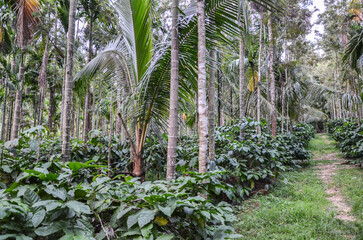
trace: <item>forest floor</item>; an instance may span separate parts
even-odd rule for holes
[[[238,232],[243,235],[243,239],[287,239],[291,240],[310,239],[328,240],[349,239],[363,240],[363,170],[347,165],[339,150],[335,146],[335,142],[327,134],[318,134],[311,142],[309,147],[313,154],[313,158],[309,166],[298,171],[286,172],[273,190],[266,196],[259,195],[251,198],[242,205],[238,216],[239,220],[235,226]]]

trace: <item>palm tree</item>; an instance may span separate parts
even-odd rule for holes
[[[151,62],[153,54],[153,46],[150,15],[151,0],[119,0],[113,4],[119,16],[120,25],[123,31],[123,35],[111,43],[89,63],[78,75],[75,80],[77,85],[87,84],[86,80],[105,69],[108,70],[106,74],[114,77],[115,72],[124,78],[128,83],[131,96],[124,104],[129,115],[133,114],[133,119],[136,119],[136,123],[131,125],[131,127],[135,126],[134,131],[134,135],[128,130],[128,126],[125,124],[127,117],[118,114],[129,138],[136,137],[135,143],[130,139],[134,164],[133,171],[133,176],[143,176],[144,174],[142,155],[143,147],[146,137],[146,133],[150,120],[150,115],[152,108],[148,108],[148,104],[142,101],[146,94],[150,98],[152,106],[157,102],[156,95],[150,97],[147,91],[148,86],[140,86],[144,81],[144,77],[148,72]],[[81,86],[76,89],[84,89]],[[149,86],[153,88],[159,86]]]
[[[120,28],[124,34],[112,42],[91,61],[77,76],[75,80],[76,88],[80,91],[85,91],[88,82],[94,75],[103,73],[104,79],[114,79],[119,71],[128,84],[129,97],[122,103],[125,114],[121,119],[122,124],[131,143],[134,176],[143,176],[144,172],[142,156],[144,145],[150,124],[166,127],[169,115],[170,80],[171,50],[170,41],[160,43],[154,47],[152,39],[150,10],[151,6],[151,0],[119,0],[111,4],[118,11]],[[179,102],[194,102],[194,94],[197,90],[197,75],[198,51],[196,47],[198,38],[198,18],[195,10],[195,6],[191,5],[185,12],[192,13],[185,16],[178,25],[179,29]],[[238,0],[207,0],[205,7],[205,14],[209,18],[205,33],[206,43],[213,45],[212,41],[223,41],[230,44],[230,40],[224,36],[237,36],[240,32],[237,22]],[[225,14],[226,11],[235,14]],[[209,132],[206,127],[206,137]],[[213,27],[212,22],[218,27]],[[204,151],[205,157],[208,152]]]
[[[41,125],[43,120],[43,113],[45,96],[46,92],[47,80],[47,68],[49,56],[48,54],[49,36],[46,41],[46,43],[43,55],[41,67],[40,72],[38,78],[38,82],[40,93],[40,102],[38,120],[38,124]]]
[[[205,0],[198,0],[197,3],[198,29],[198,105],[199,127],[199,172],[204,174],[207,170],[208,164],[207,160],[208,138],[208,123],[206,91],[206,41],[205,18]]]
[[[63,121],[62,126],[63,130],[62,132],[63,136],[62,153],[64,162],[69,161],[70,155],[70,138],[71,116],[72,93],[73,85],[73,56],[74,52],[75,30],[76,11],[77,1],[75,0],[70,0],[69,11],[69,22],[68,26],[67,47],[66,69],[65,88],[64,105],[63,112],[64,110]]]
[[[210,75],[208,91],[208,120],[209,124],[208,128],[209,132],[209,161],[212,161],[211,162],[215,160],[215,90],[216,74],[217,66],[216,51],[213,47],[210,51],[210,59],[211,63],[210,70]]]
[[[241,30],[239,41],[239,116],[242,120],[245,116],[245,81],[246,83],[245,76],[245,64],[244,66],[245,58],[245,44],[246,40],[248,37],[248,25],[247,6],[245,0],[241,0],[240,5],[244,12],[243,17],[244,15],[244,26],[242,20],[239,21],[240,26]],[[241,129],[240,133],[240,137],[244,136],[243,135],[243,129]]]
[[[177,28],[178,20],[178,16],[179,0],[173,0],[172,19],[171,59],[170,99],[169,118],[168,144],[167,161],[167,180],[175,179],[176,175],[176,150],[177,144],[178,122],[178,92],[179,64],[179,60],[178,33]]]
[[[263,12],[261,12],[260,15],[260,29],[259,44],[258,63],[258,73],[257,77],[258,81],[257,86],[257,114],[256,112],[257,117],[257,121],[260,122],[261,116],[261,67],[262,69],[261,62],[262,53],[263,43]],[[261,125],[258,125],[257,128],[257,134],[261,135]]]
[[[272,135],[276,137],[277,129],[276,106],[276,94],[275,85],[274,64],[274,45],[273,41],[274,41],[273,37],[272,24],[272,15],[270,11],[268,11],[269,18],[268,19],[268,26],[269,46],[269,64],[270,80],[271,100],[272,111],[271,118],[271,127]]]
[[[14,9],[17,14],[17,35],[16,40],[20,48],[20,58],[19,71],[18,76],[19,80],[17,88],[16,95],[12,128],[11,136],[11,140],[17,139],[19,130],[21,118],[22,98],[22,93],[24,81],[24,56],[27,46],[28,40],[32,38],[32,35],[38,23],[38,19],[34,16],[39,10],[39,4],[37,0],[20,0],[15,2],[15,7]]]
[[[88,51],[87,63],[90,62],[93,56],[93,25],[96,20],[99,16],[100,12],[100,3],[96,0],[81,0],[80,2],[84,10],[84,14],[85,14],[89,22],[89,39],[88,37],[89,42]],[[87,140],[87,136],[92,127],[94,127],[93,123],[91,127],[92,118],[91,97],[92,99],[91,86],[89,81],[87,88],[87,91],[84,102],[83,133],[83,141],[86,142]],[[95,100],[93,98],[93,106]]]

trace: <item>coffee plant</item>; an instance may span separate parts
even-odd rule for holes
[[[231,226],[235,218],[233,212],[233,204],[241,201],[252,193],[262,189],[268,190],[282,172],[300,167],[312,154],[304,148],[314,135],[313,126],[302,124],[296,125],[293,132],[272,138],[265,125],[262,135],[257,135],[255,128],[259,123],[249,120],[216,129],[216,160],[209,163],[209,172],[205,174],[198,174],[198,151],[197,138],[193,136],[183,136],[180,140],[177,151],[177,163],[178,179],[169,182],[161,180],[165,178],[166,154],[165,143],[156,137],[149,137],[144,152],[144,157],[148,171],[145,182],[129,175],[130,155],[130,146],[128,142],[121,143],[116,135],[111,140],[111,170],[107,167],[109,143],[109,139],[96,131],[91,132],[86,144],[79,140],[72,140],[72,161],[63,163],[61,157],[60,140],[51,136],[47,129],[39,126],[24,132],[17,140],[1,143],[0,162],[0,239],[161,239],[231,239],[240,237]],[[245,129],[243,139],[239,134],[241,129]],[[109,169],[112,174],[108,177]]]

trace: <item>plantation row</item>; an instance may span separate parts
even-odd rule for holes
[[[344,154],[348,158],[353,162],[358,163],[363,167],[363,126],[357,122],[343,121],[341,118],[336,120],[332,120],[327,123],[327,130],[330,135],[337,141],[340,149]]]
[[[315,134],[312,125],[299,124],[295,126],[292,133],[272,137],[264,124],[262,135],[257,135],[255,130],[258,123],[248,120],[229,126],[216,128],[216,162],[209,162],[209,172],[205,174],[196,173],[198,166],[198,146],[196,137],[186,136],[179,140],[178,147],[177,167],[178,179],[169,182],[157,179],[165,179],[166,169],[166,155],[165,144],[152,137],[147,143],[144,154],[147,172],[145,181],[128,175],[130,164],[130,144],[119,142],[118,138],[113,138],[110,146],[108,138],[94,131],[86,144],[78,140],[73,140],[71,153],[72,161],[64,163],[61,160],[60,140],[48,135],[47,129],[40,127],[33,128],[23,133],[20,138],[11,142],[1,143],[0,194],[0,239],[14,238],[19,239],[108,239],[222,239],[238,237],[231,225],[235,218],[233,214],[233,204],[240,202],[253,192],[268,190],[282,172],[300,167],[305,160],[311,157],[311,153],[304,148]],[[244,139],[239,137],[242,128],[244,132]],[[111,165],[106,156],[111,153]]]

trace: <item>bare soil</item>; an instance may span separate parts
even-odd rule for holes
[[[317,172],[319,177],[322,181],[326,187],[326,192],[328,196],[328,200],[332,202],[337,212],[336,218],[341,220],[348,221],[356,221],[355,217],[351,215],[351,208],[346,202],[342,194],[340,189],[336,186],[332,185],[333,183],[332,179],[338,169],[344,168],[342,164],[344,163],[344,160],[341,156],[340,158],[338,153],[331,153],[323,155],[316,158],[314,155],[314,160],[328,160],[333,162],[331,163],[323,163],[316,166]],[[326,139],[327,144],[334,144],[330,141],[324,135],[325,141]]]

